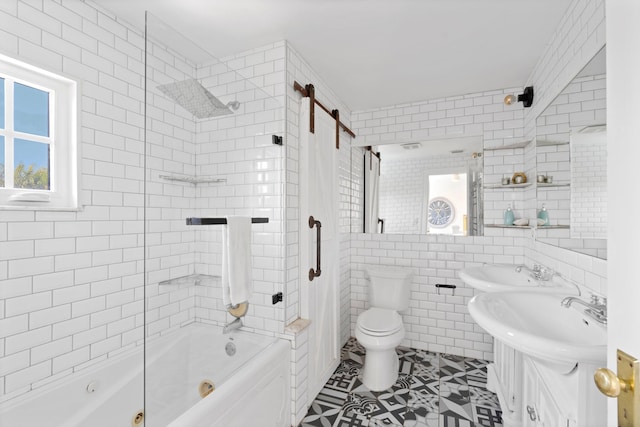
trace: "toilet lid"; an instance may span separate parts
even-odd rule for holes
[[[361,314],[358,318],[360,327],[366,331],[379,334],[380,333],[394,333],[402,327],[402,320],[400,315],[396,311],[387,309],[376,308],[375,307],[369,309]]]

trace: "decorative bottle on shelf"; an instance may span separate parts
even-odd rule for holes
[[[549,217],[548,212],[544,204],[543,203],[541,210],[539,211],[537,216],[539,220],[543,220],[538,223],[543,226],[548,226],[549,224]],[[544,221],[544,223],[540,222]]]
[[[511,205],[508,205],[508,206],[504,213],[504,225],[513,225],[515,218],[514,214],[512,210]]]

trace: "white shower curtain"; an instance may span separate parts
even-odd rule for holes
[[[376,156],[372,154],[372,151],[365,151],[364,179],[365,181],[365,199],[364,230],[365,233],[379,233],[382,228],[378,225],[379,215],[379,192],[380,170],[380,159]]]

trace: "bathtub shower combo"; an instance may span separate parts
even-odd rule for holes
[[[94,369],[86,369],[61,381],[39,389],[6,405],[0,417],[0,426],[79,426],[88,425],[96,427],[131,426],[238,426],[255,425],[255,419],[272,420],[274,426],[289,425],[289,344],[285,341],[265,336],[243,332],[224,335],[218,326],[191,324],[150,343],[147,352],[154,355],[141,364],[142,350],[114,358]],[[146,388],[146,402],[143,401],[142,387]]]
[[[70,369],[59,377],[5,401],[0,406],[0,425],[9,427],[62,426],[124,427],[261,426],[291,426],[290,355],[291,343],[257,327],[253,333],[239,328],[256,313],[247,303],[224,306],[220,292],[220,232],[230,215],[253,216],[256,210],[261,216],[251,221],[252,233],[265,236],[270,217],[282,218],[282,206],[274,206],[271,210],[259,209],[263,204],[217,208],[221,203],[217,198],[229,193],[224,189],[226,181],[262,183],[276,188],[281,182],[268,182],[273,175],[280,180],[281,159],[271,160],[273,172],[265,179],[242,172],[211,176],[219,159],[207,153],[235,148],[236,143],[228,141],[234,125],[225,124],[228,134],[217,134],[218,120],[233,120],[236,115],[244,125],[257,114],[272,117],[272,124],[258,124],[251,135],[244,131],[241,145],[252,139],[254,144],[240,149],[252,160],[263,158],[265,150],[282,157],[282,148],[263,144],[265,127],[271,132],[282,128],[282,104],[196,46],[191,51],[196,59],[183,58],[190,50],[181,51],[175,40],[185,40],[173,29],[147,13],[145,32],[145,86],[144,211],[144,281],[135,289],[141,309],[135,318],[137,339],[122,348]],[[200,139],[208,146],[196,147]],[[223,94],[224,102],[213,93]],[[262,195],[263,188],[253,190]]]

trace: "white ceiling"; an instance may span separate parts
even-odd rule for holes
[[[97,4],[142,29],[144,25],[144,11],[148,10],[219,58],[281,40],[287,40],[351,109],[360,110],[449,96],[510,87],[522,87],[551,37],[571,0],[92,0]]]

